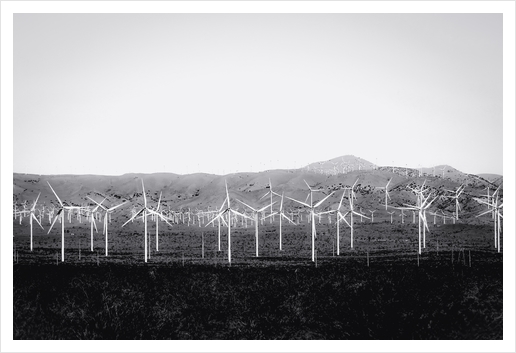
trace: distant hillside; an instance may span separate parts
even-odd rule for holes
[[[503,176],[502,176],[498,174],[478,174],[478,176],[492,183],[497,186],[498,186],[503,183]]]
[[[449,166],[444,166],[444,179],[441,165],[435,168],[439,173],[423,169],[423,176],[419,176],[420,170],[391,167],[377,167],[367,161],[351,156],[338,157],[344,163],[360,162],[358,169],[333,174],[321,172],[314,167],[294,170],[273,170],[256,173],[237,173],[224,176],[202,173],[183,175],[168,173],[144,174],[127,174],[120,176],[76,175],[43,175],[13,174],[13,200],[19,205],[26,201],[29,205],[41,193],[38,205],[57,205],[58,203],[47,182],[49,182],[65,204],[82,205],[91,205],[90,197],[98,201],[107,196],[106,205],[114,205],[126,200],[130,201],[128,205],[121,208],[119,212],[127,212],[127,208],[143,203],[142,192],[142,179],[145,185],[145,191],[150,204],[156,204],[161,192],[163,209],[197,208],[202,209],[218,209],[225,198],[225,181],[229,189],[232,206],[240,209],[244,207],[235,200],[239,199],[254,206],[263,206],[270,202],[270,197],[260,200],[271,188],[275,192],[304,202],[309,194],[305,181],[314,189],[322,191],[313,193],[314,203],[334,191],[320,209],[337,209],[344,187],[349,187],[358,180],[356,189],[357,197],[355,204],[365,211],[376,209],[375,218],[380,220],[388,215],[385,209],[385,185],[392,179],[389,185],[390,199],[388,203],[389,207],[398,207],[407,204],[415,204],[416,197],[409,189],[425,183],[429,191],[438,197],[430,210],[440,210],[450,216],[455,208],[454,200],[447,197],[452,194],[445,190],[455,190],[463,183],[466,187],[465,192],[461,195],[460,200],[463,210],[463,218],[473,222],[481,222],[473,216],[486,208],[472,199],[486,193],[485,188],[494,185],[483,177],[463,173]],[[303,207],[285,197],[283,206],[287,209]],[[318,165],[324,167],[335,165],[337,158]],[[274,207],[279,207],[279,197],[273,197],[277,203]],[[344,207],[348,206],[348,200],[346,195]],[[503,195],[503,188],[499,193]]]
[[[324,161],[315,162],[308,165],[303,169],[329,175],[332,174],[341,174],[358,170],[373,170],[376,166],[372,163],[359,157],[356,157],[352,155],[344,155],[346,156],[337,157],[330,160]]]

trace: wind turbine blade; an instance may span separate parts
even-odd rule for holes
[[[294,225],[296,224],[296,223],[284,214],[282,213],[280,213],[280,217],[282,217],[287,220]]]
[[[221,218],[224,213],[226,213],[226,209],[225,211],[221,212],[209,222],[205,225],[205,227],[209,226],[211,224],[217,220],[217,219]],[[222,220],[224,220],[223,217]]]
[[[116,206],[112,207],[109,209],[106,210],[109,212],[110,212],[117,208],[122,206],[123,205],[127,203],[127,201],[124,201],[124,202]]]
[[[148,214],[158,215],[159,217],[159,213],[151,209],[147,209]]]
[[[340,211],[338,214],[343,221],[350,227],[351,227],[350,223],[344,218],[346,217],[341,215],[343,214],[340,214]],[[347,216],[347,213],[346,214]]]
[[[396,209],[397,209],[404,210],[402,209],[411,210],[419,210],[419,208],[418,207],[406,204],[403,204],[408,207],[396,207]]]
[[[62,202],[55,191],[54,190],[48,181],[47,182],[54,194],[58,200],[59,204],[60,202],[61,207],[65,207],[64,206]]]
[[[86,197],[98,205],[93,209],[93,213],[94,212],[98,209],[98,207],[104,208],[102,209],[107,210],[102,204],[106,199],[105,197],[100,203],[96,201],[88,196]]]
[[[225,227],[228,227],[228,224],[223,216],[222,218],[221,216],[221,220]],[[223,214],[227,213],[227,210],[223,212]]]
[[[146,194],[145,192],[143,179],[141,179],[142,185],[143,194],[144,200],[144,207],[147,208]]]
[[[235,210],[231,209],[230,208],[230,212],[231,212],[242,217],[252,220],[254,220],[254,219],[250,217]]]
[[[223,209],[225,204],[227,200],[228,199],[224,199],[224,201],[219,210],[218,209],[218,213],[222,212],[222,208]]]
[[[270,204],[265,206],[257,211],[258,212],[262,212],[266,209],[270,207],[277,202],[275,201]]]
[[[430,231],[430,230],[427,223],[426,216],[424,216],[422,217],[424,225],[424,226],[429,233]]]
[[[278,214],[277,212],[273,212],[273,213],[261,218],[261,220],[266,220],[266,219],[275,215]],[[280,214],[280,218],[282,215],[283,214]]]
[[[156,210],[157,211],[159,211],[160,203],[162,195],[162,193],[160,190],[160,194],[157,207]]]
[[[268,192],[259,199],[259,202],[261,200],[270,194],[270,191]]]
[[[230,208],[230,199],[227,185],[227,181],[225,179],[225,185],[227,198],[228,208]]]
[[[352,211],[352,213],[358,216],[363,217],[367,219],[370,219],[370,217],[368,217],[355,211]]]
[[[428,200],[432,194],[430,194],[421,202],[420,207],[421,207],[423,208]]]
[[[474,197],[473,200],[477,201],[479,203],[484,203],[482,204],[490,206],[492,207],[493,205],[486,201],[478,198],[479,197]]]
[[[303,180],[309,189],[310,190],[312,190],[308,183],[307,184],[306,180],[303,179]]]
[[[95,208],[94,211],[97,211],[98,207],[100,207],[105,210],[107,210],[106,207],[105,207],[101,204],[107,199],[105,198],[99,203],[98,204]]]
[[[432,201],[431,201],[423,208],[427,209],[438,197],[437,195],[436,198],[435,196],[433,200],[432,198]],[[460,204],[459,207],[460,209]]]
[[[158,214],[158,215],[162,221],[166,222],[170,227],[173,227],[172,224],[169,223],[168,220],[171,220],[159,213]]]
[[[296,200],[287,196],[285,196],[289,199],[305,206],[311,208],[311,206],[304,202]]]
[[[342,203],[345,193],[343,193],[340,200],[339,205],[337,209],[338,210],[340,210]]]
[[[37,218],[34,214],[31,214],[31,216],[38,224],[41,228],[41,229],[45,230],[44,229],[41,224]]]
[[[91,218],[92,216],[92,221],[96,232],[98,233],[98,228],[97,230],[95,218],[92,214]]]
[[[306,204],[308,200],[311,194],[312,193],[308,193],[308,194],[305,200],[305,202]]]
[[[218,217],[219,216],[215,217],[204,226],[206,227],[214,222]]]
[[[130,222],[141,214],[145,209],[146,208],[142,208],[139,212],[135,213],[129,220],[122,225],[123,228],[127,223],[129,223]]]
[[[31,212],[34,212],[36,204],[39,198],[41,193],[38,193],[38,195],[31,209]]]
[[[329,194],[323,199],[317,203],[314,207],[315,208],[322,204],[322,203],[332,195],[333,195],[334,191],[333,191]]]
[[[53,227],[60,214],[62,210],[60,210],[56,215],[51,225],[51,226],[48,231],[47,234],[49,234]],[[64,223],[64,220],[63,221]]]
[[[491,210],[488,210],[484,212],[483,212],[480,214],[476,216],[476,218],[482,216],[486,214],[491,213],[494,211],[490,209]]]
[[[252,210],[256,212],[258,212],[257,210],[244,202],[238,199],[235,200],[241,203],[246,206]]]

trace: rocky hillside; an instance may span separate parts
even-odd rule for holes
[[[332,196],[322,205],[320,209],[334,209],[338,207],[344,189],[357,181],[356,189],[357,195],[356,206],[363,209],[366,215],[371,211],[376,210],[375,219],[386,219],[394,207],[416,203],[416,197],[408,187],[416,188],[424,183],[428,188],[426,194],[431,192],[438,197],[431,207],[429,211],[441,211],[450,216],[455,210],[455,200],[446,196],[454,195],[449,190],[456,190],[462,183],[466,187],[459,200],[462,207],[461,218],[474,223],[482,220],[474,217],[486,207],[472,199],[487,193],[488,186],[491,194],[504,178],[499,177],[494,179],[481,176],[466,174],[446,165],[443,179],[442,166],[435,166],[435,177],[432,168],[420,170],[392,167],[378,167],[364,160],[353,157],[343,156],[321,164],[310,164],[313,167],[294,170],[274,170],[256,173],[239,173],[222,176],[202,173],[183,175],[168,173],[142,174],[127,174],[119,176],[81,175],[41,175],[13,174],[13,201],[18,205],[31,204],[40,192],[39,205],[59,204],[48,185],[49,182],[65,204],[82,205],[92,204],[88,197],[99,201],[107,196],[106,205],[115,205],[124,200],[130,201],[128,205],[120,208],[120,212],[125,212],[134,205],[143,203],[142,192],[142,179],[145,186],[145,191],[149,202],[156,204],[161,193],[162,207],[173,209],[187,208],[196,209],[219,208],[225,197],[225,181],[227,183],[231,199],[237,208],[243,207],[234,200],[239,199],[251,205],[264,206],[270,198],[260,199],[271,189],[275,192],[302,201],[306,201],[309,194],[305,181],[313,188],[322,191],[313,193],[314,202],[333,192]],[[354,170],[342,170],[328,173],[339,159],[347,162],[360,161],[360,167]],[[284,203],[286,209],[300,208],[300,205],[285,198]],[[390,179],[389,190],[388,210],[385,210],[385,187]],[[276,203],[275,208],[279,207],[279,197],[274,196]],[[343,207],[348,205],[347,195]],[[316,170],[315,165],[322,167]],[[499,195],[503,195],[502,187]]]

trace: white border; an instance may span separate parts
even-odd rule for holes
[[[514,337],[515,328],[514,253],[514,206],[515,120],[514,100],[515,94],[515,30],[514,21],[515,5],[513,1],[457,1],[451,2],[407,1],[376,1],[358,2],[322,1],[318,2],[306,1],[265,2],[261,1],[236,2],[232,1],[153,2],[125,1],[108,2],[60,1],[34,1],[12,2],[1,2],[1,78],[1,135],[2,191],[1,210],[7,221],[2,223],[1,256],[2,260],[1,277],[2,290],[1,303],[1,351],[81,352],[88,351],[123,351],[127,352],[146,351],[211,351],[215,352],[260,351],[295,351],[299,352],[320,351],[336,352],[345,350],[359,351],[411,352],[416,351],[466,351],[471,352],[494,351],[514,352],[516,348]],[[387,341],[285,341],[281,342],[259,341],[175,341],[167,343],[162,341],[111,341],[92,342],[60,341],[13,341],[12,318],[12,237],[11,211],[12,206],[13,144],[12,140],[13,132],[13,13],[80,13],[94,13],[310,13],[503,13],[504,29],[503,47],[504,55],[503,73],[504,155],[504,190],[506,194],[504,233],[510,235],[503,239],[505,252],[504,261],[504,341],[498,341]]]

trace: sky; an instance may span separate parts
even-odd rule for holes
[[[503,173],[503,55],[502,14],[255,14],[14,14],[13,172],[43,174],[104,174],[170,172],[182,174],[197,172],[225,174],[230,172],[302,167],[310,163],[351,154],[376,164],[418,168],[446,164],[468,173]]]

